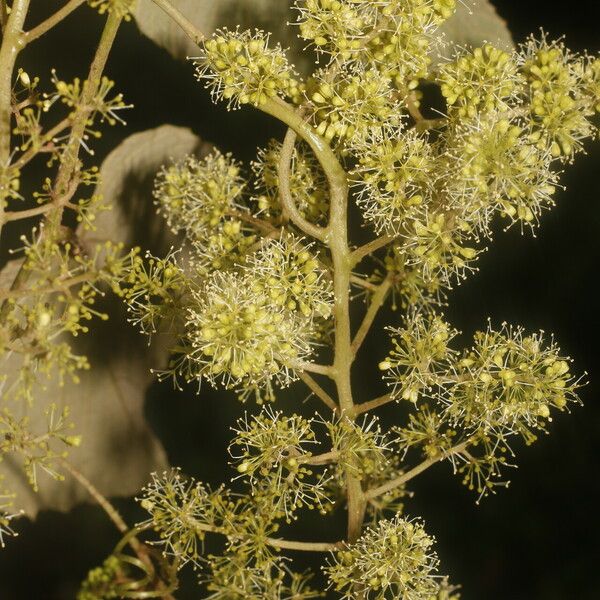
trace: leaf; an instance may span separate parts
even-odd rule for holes
[[[291,3],[277,0],[170,0],[173,5],[206,36],[210,36],[217,28],[224,27],[245,29],[252,28],[260,28],[273,34],[274,41],[281,43],[283,47],[292,47],[291,56],[297,67],[302,68],[310,57],[302,52],[302,43],[296,35],[296,28],[286,24],[294,18]],[[138,0],[134,15],[140,31],[179,60],[198,55],[198,48],[164,12],[151,0]]]
[[[98,308],[110,314],[107,322],[97,320],[91,323],[89,334],[77,337],[72,344],[75,352],[87,355],[92,367],[90,371],[83,373],[79,385],[68,382],[62,388],[52,381],[46,389],[37,389],[33,406],[10,407],[16,417],[29,414],[31,431],[44,432],[46,424],[44,409],[52,403],[71,408],[70,420],[75,424],[74,433],[83,435],[81,446],[70,450],[70,462],[106,496],[125,496],[133,494],[147,481],[151,471],[165,468],[167,462],[165,452],[144,418],[145,393],[153,379],[150,368],[162,366],[167,358],[167,340],[157,340],[149,347],[146,339],[127,323],[123,302],[108,294]],[[102,202],[114,204],[114,210],[99,212],[96,231],[80,233],[79,238],[84,247],[108,239],[163,252],[174,241],[155,212],[152,200],[152,188],[155,175],[162,164],[188,154],[206,152],[208,147],[188,129],[167,125],[130,136],[108,156],[101,168],[102,183],[97,191],[103,196]],[[67,481],[60,482],[41,472],[38,478],[40,491],[36,494],[27,483],[18,459],[7,455],[0,468],[6,476],[3,486],[18,494],[14,505],[33,517],[42,509],[67,510],[80,501],[89,500],[87,492],[67,475]],[[18,266],[12,260],[0,273],[2,289],[9,286]],[[19,367],[19,363],[11,357],[0,365],[0,372],[10,373]]]
[[[440,30],[444,35],[444,40],[447,44],[434,62],[438,62],[444,58],[452,58],[458,49],[471,48],[480,46],[487,42],[503,50],[510,51],[514,49],[514,42],[505,20],[500,17],[492,3],[488,0],[458,0],[456,13],[450,19],[443,24]]]

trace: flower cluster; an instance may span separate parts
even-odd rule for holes
[[[343,415],[338,419],[326,422],[327,431],[332,450],[339,455],[336,466],[338,478],[344,470],[352,472],[359,479],[371,478],[375,477],[385,470],[388,462],[390,446],[389,442],[381,430],[377,418],[365,418],[362,424],[353,421]]]
[[[415,412],[409,415],[409,420],[404,426],[395,428],[397,435],[396,442],[405,455],[412,447],[419,447],[428,459],[440,458],[448,454],[456,442],[457,431],[451,428],[447,416],[430,407],[427,403],[421,402]]]
[[[532,228],[552,201],[558,178],[556,165],[569,159],[596,130],[589,119],[599,104],[599,61],[569,54],[560,42],[530,41],[511,54],[485,44],[431,69],[431,58],[439,27],[456,9],[456,0],[297,0],[299,35],[315,47],[320,66],[306,81],[299,81],[280,46],[271,46],[265,32],[217,30],[196,60],[197,74],[216,97],[235,107],[249,103],[280,119],[298,135],[285,169],[280,169],[283,145],[273,141],[253,163],[256,196],[247,198],[239,164],[216,150],[203,159],[191,158],[162,170],[155,189],[157,204],[172,230],[186,234],[191,260],[133,258],[126,296],[141,327],[152,334],[167,317],[179,327],[179,341],[169,373],[239,391],[241,399],[274,400],[274,389],[289,384],[301,370],[304,382],[334,412],[330,421],[267,409],[239,420],[229,450],[238,478],[247,484],[249,493],[212,492],[200,483],[184,482],[178,473],[154,479],[142,503],[168,554],[183,562],[201,563],[203,537],[209,532],[227,536],[222,555],[205,557],[209,573],[204,580],[214,599],[314,598],[306,578],[290,572],[280,549],[339,550],[325,569],[332,588],[344,598],[427,600],[458,599],[454,588],[435,572],[439,562],[421,522],[402,517],[407,481],[437,461],[447,458],[466,485],[482,496],[502,484],[501,471],[510,465],[510,440],[518,435],[530,444],[551,419],[553,410],[567,410],[580,385],[554,343],[507,326],[476,333],[472,347],[460,352],[451,345],[458,332],[432,310],[444,299],[444,290],[471,271],[499,216]],[[407,313],[403,327],[390,329],[394,347],[380,364],[391,393],[353,407],[348,384],[352,360],[390,287]],[[279,527],[296,519],[299,508],[318,509],[323,515],[348,501],[350,543],[294,542],[276,537]],[[357,284],[375,296],[353,341],[347,289],[334,298],[331,276],[336,283]],[[346,200],[353,200],[380,237],[355,249],[346,240]],[[386,434],[375,416],[357,420],[355,416],[392,401],[406,401],[407,422]],[[434,119],[421,106],[425,81],[438,86],[445,101],[445,113]],[[327,342],[334,305],[336,334],[333,360],[323,365],[309,365],[317,345]],[[384,272],[352,272],[355,265],[385,247]],[[311,450],[322,440],[313,426],[322,421],[328,450],[315,456]],[[308,376],[310,371],[333,378],[339,397],[329,395],[334,387]],[[425,461],[409,470],[404,461],[418,451]],[[355,514],[362,511],[373,524],[363,532]],[[296,236],[298,229],[318,240],[312,244]],[[281,188],[299,211],[280,201]],[[279,172],[290,174],[284,187]]]
[[[432,306],[441,305],[445,297],[443,291],[444,283],[438,274],[425,273],[422,265],[412,266],[407,266],[405,256],[401,247],[395,246],[389,250],[384,262],[387,273],[392,276],[394,287],[393,291],[394,307],[398,304],[404,309],[419,307],[419,309],[427,310]]]
[[[319,319],[327,319],[331,316],[333,299],[332,284],[329,274],[320,263],[313,251],[313,246],[291,236],[278,240],[270,240],[263,243],[258,251],[248,258],[247,267],[256,277],[256,282],[252,287],[255,294],[268,296],[274,305],[283,307],[290,311],[298,313],[304,318],[312,320]]]
[[[475,48],[472,53],[462,56],[455,62],[444,65],[440,70],[438,76],[442,93],[452,110],[456,110],[459,117],[473,118],[482,113],[500,109],[507,106],[507,101],[515,99],[522,81],[518,69],[515,56],[494,47],[488,44],[480,48]]]
[[[413,0],[406,2],[389,0],[381,11],[382,16],[374,27],[373,32],[368,38],[363,59],[374,64],[383,75],[390,77],[396,87],[403,93],[416,88],[420,80],[428,77],[432,51],[440,42],[440,37],[436,35],[438,27],[455,12],[456,0]]]
[[[116,556],[110,556],[100,566],[90,570],[77,595],[77,600],[111,600],[119,598],[121,595],[119,588],[116,582],[124,578],[124,565]]]
[[[426,76],[430,60],[428,56],[430,47],[434,42],[434,34],[438,26],[453,14],[456,0],[412,0],[408,3],[395,0],[383,0],[375,2],[360,0],[308,0],[295,3],[299,14],[298,22],[301,37],[313,43],[319,52],[330,56],[330,63],[371,64],[383,75],[395,80],[399,86],[407,89],[416,87],[418,79]]]
[[[212,381],[221,379],[227,387],[245,382],[252,385],[261,385],[275,376],[279,376],[284,381],[289,379],[289,371],[294,360],[304,359],[310,354],[309,329],[294,319],[286,318],[290,311],[283,305],[271,302],[269,296],[259,295],[253,290],[254,278],[250,276],[242,277],[235,273],[225,273],[217,272],[202,289],[194,293],[194,303],[188,310],[187,328],[193,352],[190,359],[199,365],[199,374]]]
[[[27,417],[16,418],[6,407],[0,414],[0,456],[7,454],[15,454],[22,462],[22,467],[33,490],[38,492],[38,474],[42,472],[57,480],[62,480],[63,476],[59,471],[60,462],[67,454],[68,448],[80,446],[81,437],[72,433],[74,425],[69,421],[69,408],[59,410],[56,405],[52,404],[45,409],[46,427],[41,431],[32,431]],[[7,528],[10,519],[5,516]]]
[[[532,130],[531,138],[542,148],[548,148],[553,156],[568,159],[576,152],[582,149],[582,140],[592,135],[594,128],[589,120],[594,111],[594,102],[585,92],[583,59],[570,53],[561,42],[548,42],[544,37],[540,42],[532,38],[522,48],[522,69],[526,77],[528,86],[527,99],[529,106],[528,120]]]
[[[331,314],[331,286],[323,269],[312,255],[309,247],[294,239],[286,238],[265,242],[244,267],[236,271],[217,271],[191,291],[191,299],[185,307],[185,340],[186,351],[183,365],[179,364],[179,374],[190,380],[203,377],[214,383],[220,381],[228,388],[240,386],[246,389],[243,398],[252,390],[266,389],[267,397],[272,397],[272,379],[285,386],[292,379],[295,365],[310,356],[312,347],[319,335],[320,323]]]
[[[251,216],[241,200],[245,185],[240,173],[240,165],[229,155],[224,155],[217,150],[213,151],[201,160],[192,156],[162,169],[156,180],[154,194],[159,211],[166,219],[174,233],[185,231],[187,238],[197,249],[195,255],[197,263],[205,270],[222,269],[240,262],[256,239],[254,229],[244,220]]]
[[[371,133],[360,147],[353,145],[353,150],[358,157],[358,163],[352,174],[354,184],[358,191],[357,200],[365,219],[373,223],[375,231],[398,235],[409,217],[418,213],[423,206],[429,203],[436,177],[434,170],[435,163],[431,146],[424,137],[411,130],[405,132],[395,129],[386,128]]]
[[[27,274],[29,286],[28,294],[6,297],[4,321],[0,327],[0,358],[7,361],[15,350],[23,360],[19,367],[2,376],[2,380],[11,380],[4,392],[5,397],[21,398],[32,401],[34,388],[55,378],[62,387],[67,379],[78,383],[80,371],[89,369],[87,358],[74,353],[69,342],[72,338],[89,332],[89,323],[95,318],[106,320],[108,316],[95,308],[97,297],[102,293],[101,286],[109,286],[118,293],[120,280],[130,259],[123,249],[122,244],[102,243],[91,249],[92,254],[85,254],[72,242],[58,242],[45,235],[37,235],[33,243],[25,239],[24,259],[20,270]],[[27,335],[14,335],[19,332],[27,332]]]
[[[379,365],[380,370],[385,371],[385,379],[392,382],[394,395],[416,404],[423,392],[430,391],[432,387],[441,383],[455,352],[449,348],[449,343],[457,333],[439,315],[424,316],[420,311],[408,316],[405,328],[388,328],[392,335],[393,350]]]
[[[134,7],[136,0],[88,0],[88,2],[92,8],[97,8],[100,14],[110,13],[122,18],[127,21],[131,20]]]
[[[339,0],[308,0],[297,3],[296,7],[299,12],[299,27],[301,37],[314,43],[319,52],[325,52],[343,59],[347,59],[363,46],[363,39],[376,17],[376,9],[368,4],[374,3]]]
[[[111,96],[115,83],[106,77],[102,77],[97,89],[91,98],[87,98],[90,84],[87,80],[82,82],[79,78],[75,78],[72,83],[68,83],[58,78],[55,70],[52,70],[52,81],[55,87],[55,92],[50,94],[44,94],[43,110],[47,112],[54,103],[59,102],[65,105],[72,111],[80,109],[83,97],[89,101],[85,108],[91,112],[87,131],[94,137],[100,137],[99,133],[88,128],[98,116],[101,122],[105,121],[112,126],[117,123],[126,124],[119,115],[119,111],[132,107],[126,104],[121,93]]]
[[[229,106],[235,107],[242,104],[262,105],[269,99],[279,96],[297,99],[301,92],[301,83],[296,79],[294,69],[288,62],[284,52],[278,43],[274,48],[269,48],[269,35],[260,30],[239,32],[220,28],[212,37],[204,43],[202,54],[195,59],[198,79],[205,80],[214,98],[229,100]]]
[[[456,384],[452,385],[447,400],[448,417],[468,430],[480,430],[486,433],[490,431],[521,434],[528,442],[536,439],[531,430],[544,429],[546,422],[551,421],[551,409],[565,410],[569,402],[577,401],[575,391],[579,387],[578,380],[570,372],[569,359],[561,356],[559,350],[553,342],[546,346],[542,333],[525,335],[522,329],[505,326],[498,332],[490,330],[476,333],[473,347],[465,353],[456,366]]]
[[[249,567],[243,557],[226,555],[218,557],[211,557],[210,561],[211,573],[207,581],[207,587],[213,600],[262,600],[267,598],[277,600],[309,600],[322,597],[322,593],[310,587],[310,576],[293,572],[283,560],[274,561],[263,567]]]
[[[140,526],[151,525],[161,538],[155,543],[162,547],[163,555],[174,559],[179,568],[190,562],[197,567],[208,567],[201,576],[214,598],[244,600],[248,598],[259,600],[263,598],[290,598],[307,599],[318,597],[308,585],[309,576],[294,573],[279,554],[276,538],[271,537],[277,532],[282,513],[277,508],[277,490],[254,489],[250,495],[234,495],[222,488],[212,492],[202,484],[193,480],[187,480],[176,470],[160,475],[154,474],[152,481],[144,490],[140,503],[151,517]],[[227,537],[226,548],[221,556],[204,554],[204,541],[207,533],[220,534]]]
[[[308,420],[296,415],[285,417],[279,412],[274,412],[267,407],[260,415],[245,418],[238,421],[238,427],[233,431],[237,434],[230,447],[230,453],[237,464],[237,470],[240,475],[249,479],[254,493],[265,494],[271,498],[277,498],[272,511],[285,515],[287,521],[297,518],[295,512],[300,508],[318,508],[322,513],[330,503],[324,491],[324,478],[315,480],[312,469],[309,464],[311,453],[309,449],[318,443],[312,427],[314,420]]]
[[[152,526],[160,535],[160,544],[165,554],[175,557],[184,564],[190,561],[197,565],[202,554],[201,545],[207,532],[215,530],[223,526],[228,514],[234,510],[235,504],[229,497],[225,490],[219,489],[213,492],[201,483],[185,479],[178,470],[152,475],[152,482],[143,489],[143,497],[140,501],[141,506],[149,513]]]
[[[470,432],[502,432],[507,435],[516,432],[529,439],[531,430],[543,429],[546,421],[551,420],[550,408],[565,410],[569,401],[575,401],[578,381],[570,372],[568,359],[561,357],[558,349],[553,342],[546,347],[542,333],[526,336],[522,329],[505,326],[498,332],[490,329],[475,334],[473,347],[457,357],[455,352],[447,347],[455,332],[437,316],[425,319],[419,315],[407,322],[407,328],[392,330],[394,351],[380,364],[397,397],[415,402],[419,400],[419,390],[427,391],[445,407],[446,417],[456,426]]]
[[[406,329],[393,330],[395,348],[380,365],[392,387],[392,397],[414,401],[416,409],[405,426],[395,428],[397,435],[396,441],[405,451],[418,446],[428,458],[450,458],[467,486],[483,495],[497,486],[501,467],[507,466],[508,438],[518,434],[529,444],[536,440],[536,431],[545,431],[552,409],[566,410],[569,402],[578,402],[576,391],[581,383],[570,373],[569,359],[562,357],[554,343],[546,345],[542,334],[525,335],[522,329],[505,326],[499,331],[489,330],[475,333],[473,346],[459,355],[447,346],[454,332],[437,315],[425,319],[420,316],[408,320]]]
[[[439,577],[436,573],[439,561],[433,548],[434,539],[425,532],[423,524],[417,520],[409,521],[399,516],[391,520],[382,520],[375,526],[367,530],[355,544],[348,546],[337,554],[336,561],[325,568],[334,589],[348,599],[354,598],[354,590],[361,589],[368,600],[382,600],[393,597],[408,600],[426,600],[437,597],[440,587]]]
[[[451,177],[446,185],[451,204],[465,222],[472,224],[477,232],[487,232],[492,216],[498,213],[510,220],[528,224],[534,223],[542,210],[553,205],[552,197],[557,183],[557,175],[550,167],[550,154],[541,150],[529,141],[527,131],[495,112],[472,121],[467,121],[457,127],[448,143],[447,155]]]
[[[149,335],[157,333],[160,327],[166,322],[173,325],[170,329],[176,329],[182,311],[189,302],[189,291],[193,286],[193,281],[185,275],[184,271],[176,260],[176,256],[173,252],[161,259],[146,253],[144,260],[138,253],[132,253],[128,267],[120,287],[120,293],[127,304],[128,311],[131,315],[130,321],[139,327],[141,331]]]
[[[434,280],[440,278],[446,287],[450,286],[455,277],[465,277],[466,272],[473,270],[472,263],[479,253],[477,249],[473,247],[474,239],[468,223],[451,214],[437,213],[425,213],[422,218],[418,219],[411,223],[412,229],[406,237],[404,251],[406,264],[410,267],[421,269],[426,281]]]
[[[401,112],[398,103],[390,93],[390,81],[384,77],[375,69],[352,68],[339,70],[331,81],[327,71],[318,71],[307,85],[307,96],[314,106],[314,116],[317,133],[329,141],[338,138],[343,141],[347,139],[354,143],[365,138],[369,133],[386,123],[391,126],[399,125]]]

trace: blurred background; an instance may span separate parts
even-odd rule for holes
[[[518,468],[509,473],[512,485],[478,504],[445,464],[434,467],[410,486],[416,495],[407,502],[407,513],[425,517],[428,531],[436,535],[443,571],[463,587],[463,600],[585,600],[600,597],[598,561],[600,478],[600,364],[600,309],[597,291],[600,256],[600,144],[588,144],[588,153],[566,168],[562,180],[567,190],[557,193],[557,209],[543,216],[537,236],[521,235],[517,227],[506,233],[499,230],[490,251],[480,260],[480,270],[450,294],[447,318],[469,338],[490,316],[494,325],[507,321],[554,333],[564,353],[574,357],[577,372],[588,372],[589,384],[580,392],[585,406],[573,408],[571,415],[561,415],[551,424],[551,433],[527,449],[516,443]],[[245,162],[253,158],[257,147],[283,132],[271,120],[249,109],[229,113],[221,106],[212,105],[205,90],[195,82],[191,63],[178,62],[139,33],[134,23],[125,24],[119,36],[106,72],[135,108],[127,113],[128,127],[108,129],[97,150],[100,159],[127,135],[166,123],[184,126]],[[119,538],[101,511],[89,503],[66,513],[43,511],[33,523],[25,519],[17,525],[21,535],[0,551],[0,600],[68,600],[74,597],[80,581],[109,554]],[[219,484],[231,477],[225,458],[230,426],[245,409],[229,396],[204,388],[198,397],[194,388],[177,394],[169,384],[153,384],[146,398],[146,415],[167,451],[171,463],[208,483]],[[500,14],[506,19],[517,43],[541,27],[553,38],[565,35],[567,46],[576,51],[600,51],[600,4],[595,0],[553,4],[542,0],[494,0]],[[83,8],[23,55],[29,72],[46,76],[49,65],[58,67],[64,79],[85,73],[103,22],[94,11]],[[373,374],[371,361],[357,367],[357,385],[365,400],[380,392],[366,382]],[[388,345],[382,334],[371,339],[362,355],[381,360]],[[132,499],[115,499],[115,503],[131,523],[142,517]],[[182,600],[200,597],[191,577],[176,595]],[[35,0],[33,22],[49,12],[55,1]],[[305,397],[301,389],[294,389],[281,401],[289,406]],[[398,317],[390,313],[381,315],[380,324],[392,322]],[[334,520],[330,527],[339,528],[342,524]]]

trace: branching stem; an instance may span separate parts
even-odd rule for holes
[[[355,357],[368,333],[392,286],[393,276],[389,273],[373,294],[365,316],[352,343],[352,347],[353,358]]]
[[[167,0],[151,0],[160,8],[177,24],[193,43],[200,45],[205,38],[205,35],[201,32],[178,10]]]
[[[0,48],[0,168],[6,168],[10,164],[11,154],[12,107],[12,84],[15,65],[18,54],[24,48],[23,35],[23,27],[29,7],[30,0],[14,0],[3,30],[2,41]],[[0,236],[4,220],[4,206],[0,204]]]
[[[295,361],[291,366],[297,370],[302,371],[324,375],[333,378],[334,372],[334,367],[327,365],[321,365],[313,363],[302,361]]]
[[[378,397],[372,400],[355,406],[355,414],[358,415],[380,407],[389,403],[395,400],[395,396],[391,393],[389,393]]]
[[[129,528],[115,507],[111,504],[109,500],[101,494],[98,490],[87,478],[66,459],[60,459],[62,465],[87,491],[96,502],[104,511],[119,531],[123,534],[127,533]]]
[[[316,396],[324,402],[324,404],[334,412],[339,412],[339,407],[330,395],[307,373],[301,371],[299,374],[300,379],[308,386],[315,396]]]
[[[69,0],[64,6],[34,28],[24,34],[25,43],[29,43],[34,40],[39,38],[63,20],[85,2],[87,0]]]
[[[293,157],[297,135],[293,129],[289,128],[283,142],[278,168],[278,174],[280,198],[282,205],[287,216],[301,231],[312,237],[324,242],[327,231],[321,227],[310,222],[303,217],[299,211],[293,199],[290,187],[292,156]]]
[[[268,545],[278,549],[286,549],[311,552],[329,552],[342,547],[343,542],[306,542],[269,537],[265,537],[263,541]],[[231,537],[237,538],[240,536],[235,536],[220,527],[206,523],[203,523],[191,517],[186,520],[197,532],[206,532],[215,533]]]
[[[354,250],[351,256],[353,266],[355,266],[365,258],[381,248],[385,247],[394,241],[396,237],[387,235],[376,239]]]
[[[379,486],[365,492],[365,497],[369,500],[375,498],[392,490],[400,486],[409,481],[429,468],[433,465],[453,455],[459,454],[464,451],[470,442],[470,440],[466,440],[452,448],[442,455],[432,458],[427,459],[409,471]]]

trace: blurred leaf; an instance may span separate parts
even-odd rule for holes
[[[35,391],[36,403],[32,406],[10,406],[15,417],[29,415],[31,431],[44,433],[46,424],[44,409],[52,403],[71,408],[70,418],[75,424],[74,433],[82,435],[81,447],[71,449],[69,461],[106,496],[124,496],[135,494],[148,479],[151,471],[164,468],[167,464],[165,452],[144,418],[145,393],[153,380],[150,368],[160,368],[167,358],[168,340],[157,336],[152,345],[128,323],[122,301],[109,294],[96,307],[110,315],[108,322],[94,321],[90,334],[68,339],[76,353],[88,355],[92,369],[82,374],[80,384],[67,383],[62,388],[53,382]],[[113,204],[113,210],[99,212],[96,231],[80,233],[79,237],[84,247],[103,240],[122,241],[127,245],[139,245],[158,253],[165,252],[174,240],[155,211],[152,199],[153,180],[161,164],[188,154],[206,152],[208,146],[187,129],[167,125],[130,136],[107,157],[101,169],[103,183],[97,191],[103,196],[103,202]],[[57,482],[42,472],[39,476],[39,492],[35,493],[27,483],[18,459],[8,456],[0,465],[6,477],[4,486],[18,494],[15,504],[33,518],[42,509],[68,510],[78,502],[89,499],[86,491],[68,476],[66,482]],[[2,288],[9,286],[21,261],[11,261],[0,273]],[[9,374],[19,368],[20,362],[10,357],[1,364],[1,371]]]
[[[171,0],[172,4],[206,36],[210,36],[217,28],[224,27],[245,29],[252,28],[260,28],[273,34],[274,41],[281,43],[284,48],[291,47],[291,58],[298,68],[303,68],[311,56],[302,52],[303,43],[297,38],[297,28],[286,25],[288,21],[295,20],[291,3],[279,0]],[[170,53],[176,58],[181,59],[198,55],[198,48],[164,12],[150,0],[139,0],[134,15],[140,31]]]
[[[503,50],[510,51],[514,49],[514,42],[505,20],[500,17],[490,0],[458,0],[456,14],[445,22],[440,29],[443,34],[447,45],[441,53],[437,60],[453,57],[458,49],[481,46],[485,41]]]
[[[8,261],[0,271],[0,290],[9,289],[13,283],[20,269],[23,262],[23,258],[16,258]]]

